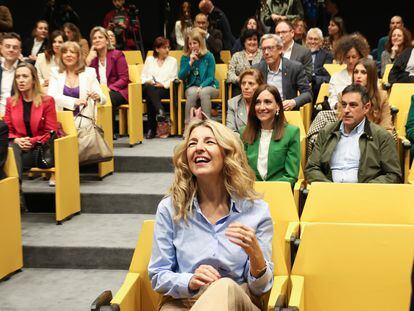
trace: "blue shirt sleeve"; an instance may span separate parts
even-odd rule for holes
[[[173,242],[174,232],[173,213],[173,209],[171,205],[171,198],[161,200],[157,210],[152,251],[152,255],[150,261],[148,269],[151,282],[154,290],[162,294],[171,296],[174,298],[185,298],[190,297],[194,294],[189,291],[188,285],[193,273],[176,273],[177,267],[176,251]]]

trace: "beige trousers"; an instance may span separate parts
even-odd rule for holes
[[[240,285],[231,279],[229,278],[222,278],[207,286],[203,287],[197,295],[192,298],[180,299],[175,299],[169,296],[164,296],[160,304],[159,311],[184,311],[188,310],[195,311],[260,311],[260,299],[250,293],[246,282]]]

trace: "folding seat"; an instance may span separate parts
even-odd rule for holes
[[[13,151],[11,147],[8,150],[8,156],[4,168],[6,178],[0,180],[0,198],[1,202],[0,215],[0,280],[6,278],[23,267],[22,243],[21,230],[20,204],[19,195],[19,181],[18,174]]]
[[[220,51],[220,58],[223,62],[223,63],[228,65],[230,61],[232,56],[230,51],[228,50],[224,50]]]
[[[329,311],[368,310],[409,310],[410,306],[411,286],[411,275],[413,266],[414,246],[414,225],[406,225],[353,224],[323,223],[313,223],[307,225],[302,235],[297,255],[290,278],[292,285],[288,308],[283,310]]]
[[[126,59],[127,64],[129,65],[144,64],[142,54],[140,50],[126,50],[128,51],[123,51],[123,53]]]
[[[346,68],[346,64],[324,64],[323,66],[330,75],[331,77],[336,73]]]

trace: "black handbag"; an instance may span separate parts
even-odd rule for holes
[[[39,142],[36,143],[33,153],[33,166],[39,168],[44,169],[48,169],[54,167],[54,140],[58,137],[56,132],[54,131],[50,131],[50,138],[45,143]]]

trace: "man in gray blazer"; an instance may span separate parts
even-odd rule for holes
[[[280,36],[283,42],[283,57],[300,62],[304,67],[305,72],[308,79],[310,82],[312,79],[312,55],[310,50],[302,45],[298,44],[294,41],[294,31],[293,27],[291,23],[287,21],[280,21],[276,26],[275,33]]]
[[[277,87],[281,95],[283,102],[284,110],[297,110],[302,106],[309,102],[312,102],[312,94],[310,84],[305,74],[303,67],[303,65],[296,61],[292,61],[282,56],[283,41],[278,35],[272,34],[267,34],[261,37],[260,42],[264,60],[253,66],[253,67],[258,69],[263,75],[265,83],[273,85]]]

